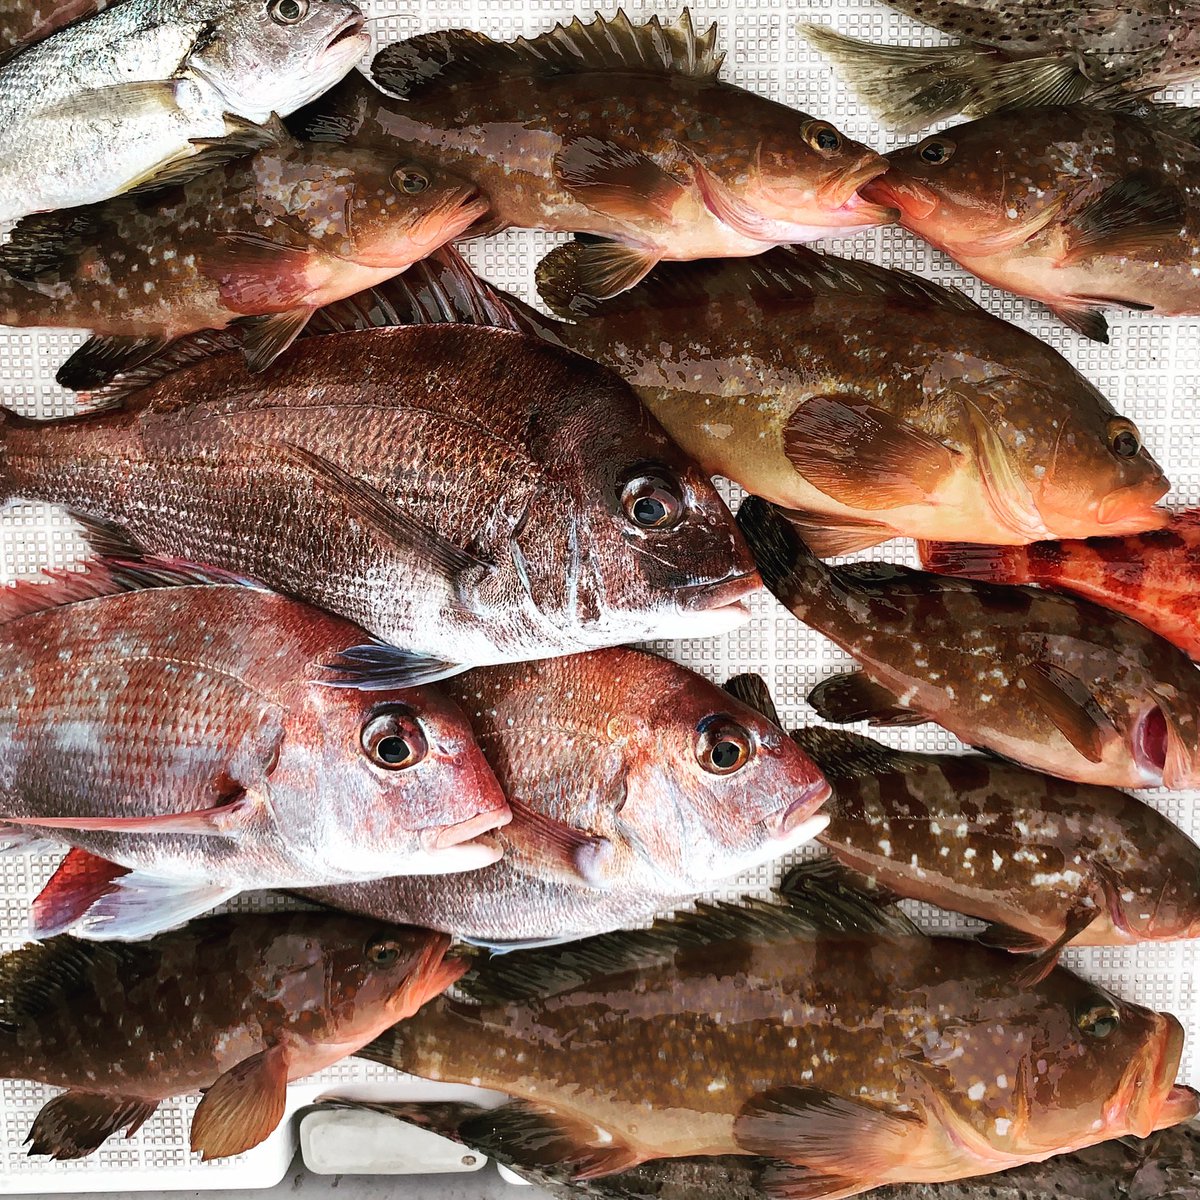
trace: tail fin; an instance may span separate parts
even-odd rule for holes
[[[736,520],[754,555],[766,587],[803,621],[816,601],[827,595],[836,576],[835,570],[822,563],[805,544],[782,510],[760,497],[750,496],[740,506]]]
[[[964,44],[932,47],[905,47],[881,45],[840,35],[823,26],[801,23],[800,32],[816,49],[832,58],[853,87],[887,124],[903,131],[915,131],[959,112],[974,117],[1005,109],[1074,103],[1086,94],[1090,86],[1072,57],[1047,57],[1007,62],[998,51]]]
[[[1011,584],[1022,584],[1032,581],[1028,569],[1028,558],[1025,546],[1006,546],[964,543],[923,542],[918,542],[918,550],[923,567],[927,570],[940,574]]]

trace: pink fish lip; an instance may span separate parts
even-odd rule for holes
[[[827,781],[822,777],[803,786],[786,808],[772,818],[771,823],[772,836],[782,840],[795,829],[809,819],[830,796],[831,789]]]
[[[838,174],[827,186],[826,191],[833,199],[839,213],[854,216],[856,225],[864,226],[895,223],[900,215],[895,204],[877,202],[864,191],[888,171],[889,163],[881,156],[875,156],[863,165],[850,168]]]
[[[690,585],[678,589],[677,602],[680,609],[689,612],[709,612],[722,609],[739,609],[748,613],[747,599],[763,587],[760,575],[756,570],[724,580]]]
[[[929,216],[936,210],[938,203],[936,195],[921,184],[889,174],[885,177],[872,179],[859,189],[861,196],[870,202],[897,210],[901,224],[907,219],[921,220]]]
[[[483,835],[508,824],[512,818],[511,810],[506,805],[453,824],[430,827],[421,831],[420,838],[423,849],[434,853],[474,841]]]
[[[1169,519],[1169,513],[1155,504],[1169,489],[1169,482],[1159,473],[1158,477],[1116,489],[1102,499],[1096,509],[1095,518],[1099,524],[1106,527],[1106,532],[1123,533],[1136,533],[1165,527]]]

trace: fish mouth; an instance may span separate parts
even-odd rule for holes
[[[896,205],[867,195],[865,190],[887,172],[890,164],[883,156],[876,155],[863,164],[847,169],[835,176],[826,189],[834,201],[838,212],[853,217],[855,225],[868,226],[894,223],[901,217]]]
[[[1114,490],[1102,499],[1096,510],[1096,521],[1114,534],[1137,533],[1164,527],[1169,519],[1169,513],[1155,505],[1169,490],[1169,482],[1160,472],[1157,478],[1133,484]]]
[[[481,869],[496,862],[504,855],[504,845],[492,834],[512,820],[511,810],[506,805],[457,823],[423,829],[419,835],[420,850],[408,862],[407,874],[448,874]]]
[[[906,219],[921,220],[931,215],[938,206],[938,200],[933,192],[917,182],[889,175],[882,178],[873,178],[860,188],[860,195],[869,202],[898,210],[898,219],[902,222]]]
[[[333,33],[325,48],[326,53],[345,43],[357,38],[360,33],[369,41],[369,34],[366,29],[366,18],[360,13],[351,13],[346,19]]]
[[[830,797],[831,789],[827,781],[822,777],[804,786],[785,809],[774,816],[769,823],[771,840],[787,843],[788,848],[794,848],[811,840],[824,830],[829,822],[829,815],[815,811]]]
[[[446,957],[453,941],[448,934],[432,935],[424,946],[411,972],[395,994],[394,999],[398,1004],[398,1018],[403,1019],[411,1016],[429,1001],[441,994],[464,975],[471,965],[468,960],[457,957]]]
[[[721,610],[737,610],[749,615],[748,598],[763,587],[761,575],[756,570],[717,582],[694,584],[679,589],[677,603],[681,611],[696,613],[710,613]]]
[[[472,842],[484,834],[508,824],[512,819],[511,808],[505,806],[479,813],[469,819],[451,824],[428,828],[421,831],[420,838],[423,849],[432,853],[457,847]]]
[[[1135,1136],[1146,1138],[1157,1129],[1164,1128],[1196,1115],[1198,1095],[1191,1089],[1175,1084],[1183,1049],[1184,1031],[1178,1020],[1168,1014],[1154,1014],[1157,1028],[1145,1052],[1132,1062],[1110,1103],[1107,1123]]]

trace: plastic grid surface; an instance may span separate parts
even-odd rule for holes
[[[1192,411],[1200,384],[1200,320],[1161,320],[1121,313],[1111,314],[1112,347],[1089,343],[1067,330],[1044,310],[986,287],[900,229],[890,228],[824,243],[823,249],[915,271],[965,289],[991,311],[1022,326],[1056,347],[1133,419],[1175,485],[1167,501],[1176,506],[1200,503],[1200,456],[1193,451]],[[946,39],[871,0],[813,0],[803,9],[778,0],[721,0],[692,9],[698,28],[717,20],[726,79],[830,120],[850,135],[885,151],[907,140],[881,128],[795,31],[801,17],[831,24],[843,32],[881,42],[932,44]],[[111,1139],[99,1153],[81,1162],[56,1164],[26,1156],[22,1142],[48,1090],[21,1080],[0,1083],[0,1192],[23,1192],[268,1186],[283,1176],[295,1136],[286,1123],[264,1146],[239,1159],[203,1164],[186,1149],[196,1097],[165,1103],[132,1140]],[[785,719],[793,726],[815,720],[803,699],[818,679],[844,669],[849,659],[762,594],[755,602],[752,621],[722,639],[655,646],[720,683],[738,670],[764,673]],[[1180,1078],[1200,1086],[1200,1003],[1195,982],[1200,964],[1200,942],[1068,952],[1066,963],[1123,996],[1176,1013],[1190,1033]],[[477,0],[473,3],[413,0],[401,12],[397,0],[368,0],[377,46],[427,30],[466,26],[502,39],[540,32],[574,15],[589,19],[592,11],[543,0]],[[0,388],[4,403],[35,416],[71,412],[73,400],[52,382],[55,369],[83,338],[59,331],[0,331]],[[58,510],[18,502],[0,515],[0,581],[66,562],[83,550],[70,520]],[[543,233],[515,231],[469,247],[468,256],[481,275],[533,301],[533,267],[556,239]],[[56,865],[53,856],[0,857],[0,949],[19,944],[25,907]],[[292,1090],[291,1110],[335,1084],[397,1083],[395,1074],[353,1059]],[[1194,795],[1157,793],[1148,798],[1194,837],[1200,838],[1200,812]],[[900,746],[927,751],[953,749],[957,741],[933,725],[878,735]],[[769,888],[777,869],[765,867],[738,880],[719,894],[726,897]],[[922,906],[912,908],[928,930],[965,930],[969,921]],[[632,17],[674,19],[679,10],[636,0],[626,6]],[[897,541],[874,555],[913,564],[911,546]],[[238,902],[245,908],[281,906],[280,899],[258,895]],[[1174,89],[1168,98],[1199,103],[1200,89]],[[403,1083],[404,1094],[415,1097],[434,1088]]]

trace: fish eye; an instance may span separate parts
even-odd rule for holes
[[[395,189],[413,195],[421,193],[429,187],[430,181],[428,175],[410,166],[400,165],[392,172],[391,179],[392,184]]]
[[[268,5],[268,12],[272,20],[281,25],[293,25],[299,23],[307,16],[309,9],[309,0],[272,0]]]
[[[944,138],[933,138],[925,141],[917,150],[917,154],[923,161],[932,165],[941,165],[948,161],[954,154],[956,147],[954,142]]]
[[[728,717],[716,717],[705,722],[699,727],[696,749],[697,760],[702,768],[712,774],[724,776],[734,773],[746,764],[753,755],[753,742],[748,731]]]
[[[835,127],[826,122],[815,122],[808,127],[805,132],[805,138],[813,148],[825,153],[833,153],[841,149],[843,142],[842,136]]]
[[[369,941],[365,950],[366,959],[372,966],[385,968],[394,965],[399,959],[401,955],[401,948],[398,942],[390,938],[379,938]]]
[[[635,476],[623,485],[620,496],[621,505],[627,517],[634,525],[644,529],[667,529],[677,524],[683,515],[684,505],[680,487],[677,481],[669,479],[659,474],[648,473]]]
[[[1104,1039],[1111,1035],[1120,1026],[1120,1013],[1109,1001],[1103,1000],[1083,1008],[1076,1016],[1076,1024],[1081,1031],[1096,1039]]]
[[[1136,457],[1142,448],[1140,434],[1136,426],[1126,418],[1117,418],[1109,422],[1107,429],[1107,441],[1112,452],[1119,457],[1126,458]]]
[[[361,729],[361,744],[368,757],[375,765],[388,770],[399,770],[415,765],[427,756],[428,746],[420,725],[407,709],[397,706],[374,713]]]

